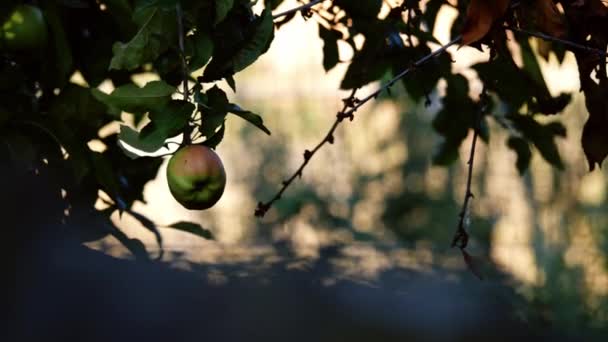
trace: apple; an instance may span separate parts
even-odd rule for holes
[[[29,50],[39,48],[45,45],[47,40],[47,28],[42,11],[37,7],[30,5],[17,5],[6,21],[0,25],[0,49],[5,48],[9,50]]]
[[[186,208],[192,210],[199,210],[208,209],[218,202],[222,195],[225,188],[226,180],[226,174],[221,160],[217,154],[207,146],[201,145],[189,145],[178,150],[170,159],[167,168],[167,175],[168,185],[171,193],[176,200]]]

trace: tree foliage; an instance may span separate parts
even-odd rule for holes
[[[0,151],[2,160],[15,169],[31,174],[48,173],[55,180],[52,191],[66,193],[62,200],[70,215],[58,214],[61,223],[93,214],[104,225],[110,225],[109,216],[116,209],[136,216],[148,229],[157,230],[155,225],[131,210],[134,201],[143,201],[143,186],[156,175],[161,159],[134,153],[132,147],[148,153],[171,147],[169,138],[183,137],[182,144],[199,143],[215,148],[225,139],[225,122],[241,118],[270,135],[261,116],[230,102],[226,93],[215,84],[225,81],[238,92],[237,74],[251,66],[271,47],[275,32],[300,15],[317,27],[323,44],[323,60],[318,63],[328,72],[344,61],[339,45],[349,46],[353,53],[340,87],[353,92],[323,143],[304,154],[304,164],[285,186],[298,177],[316,150],[326,142],[332,143],[335,127],[346,118],[352,119],[357,108],[400,81],[411,98],[429,104],[441,78],[448,84],[432,126],[445,139],[433,159],[436,164],[448,165],[458,157],[458,148],[472,129],[484,140],[490,139],[487,129],[489,119],[498,123],[511,135],[505,143],[517,154],[517,169],[525,174],[534,147],[546,161],[558,168],[564,167],[555,141],[567,134],[558,120],[540,118],[561,113],[570,102],[571,94],[552,95],[540,70],[539,59],[554,55],[561,62],[567,50],[575,54],[589,117],[582,133],[582,147],[592,170],[608,156],[608,85],[605,54],[608,44],[608,6],[600,0],[542,0],[520,1],[496,0],[409,0],[390,2],[379,0],[301,1],[303,7],[277,14],[281,0],[265,0],[262,5],[250,0],[69,0],[30,1],[8,0],[0,4],[0,22],[5,22],[16,6],[27,3],[41,8],[48,34],[44,44],[34,49],[10,49],[2,43],[6,35],[0,34]],[[480,112],[480,101],[463,75],[454,72],[450,52],[432,53],[442,43],[432,34],[441,7],[454,7],[459,14],[452,27],[452,36],[462,49],[476,48],[489,54],[488,60],[472,66],[488,95],[487,110]],[[135,250],[139,247],[115,229],[106,229],[97,234],[82,234],[84,240],[98,239],[112,233]],[[358,95],[358,89],[370,83],[397,76],[372,96]],[[156,73],[161,79],[138,86],[132,76],[146,72]],[[171,227],[209,237],[201,227],[180,221]],[[100,190],[111,208],[99,212],[93,208]],[[121,123],[120,131],[101,136],[100,130],[116,120]],[[93,151],[88,144],[95,139],[104,144],[103,151]],[[107,81],[114,87],[110,93],[103,90]],[[125,112],[131,114],[132,122],[123,122]],[[79,73],[85,82],[75,82],[74,73]],[[194,78],[191,73],[202,69],[201,77]],[[357,43],[356,37],[365,37],[362,44]],[[268,210],[271,202],[261,209]]]

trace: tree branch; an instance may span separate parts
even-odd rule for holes
[[[189,99],[189,92],[188,85],[189,71],[187,66],[185,54],[184,37],[183,14],[181,6],[179,2],[177,2],[176,7],[176,13],[178,29],[178,42],[180,51],[183,82],[182,80],[183,90],[183,99],[188,102]],[[185,129],[184,128],[182,146],[188,145],[192,142],[191,138],[192,128],[188,123]]]
[[[599,49],[588,46],[583,45],[570,41],[562,39],[539,32],[531,31],[514,27],[509,25],[504,25],[503,27],[514,32],[520,33],[535,37],[540,38],[544,40],[553,42],[561,44],[575,49],[582,50],[592,53],[598,54],[599,56],[606,57],[608,56],[608,53]]]
[[[436,50],[414,62],[411,66],[404,70],[378,89],[362,99],[357,99],[355,96],[357,89],[354,89],[349,97],[343,100],[344,105],[341,111],[337,113],[335,121],[322,141],[311,150],[305,150],[304,155],[304,161],[292,176],[283,182],[282,188],[278,191],[272,199],[267,202],[259,202],[255,211],[255,216],[263,217],[275,202],[280,199],[282,195],[297,177],[301,177],[304,169],[316,152],[327,143],[333,144],[334,140],[333,134],[345,118],[354,119],[354,113],[362,106],[366,103],[375,98],[384,91],[390,89],[394,84],[414,70],[436,57],[442,54],[451,46],[457,43],[461,40],[461,35]]]
[[[289,15],[299,11],[305,10],[314,6],[324,1],[325,0],[314,0],[308,3],[277,14],[273,16],[273,20],[277,19],[281,17]]]
[[[481,122],[483,116],[486,112],[488,108],[488,103],[489,99],[485,85],[480,96],[480,108],[476,116],[474,127],[474,133],[468,161],[468,169],[467,182],[462,209],[459,214],[459,222],[451,246],[460,248],[462,251],[468,244],[469,235],[466,229],[468,224],[470,205],[470,201],[474,196],[471,190],[473,171],[474,159],[476,148],[476,144],[478,139]]]

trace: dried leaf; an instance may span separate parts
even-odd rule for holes
[[[555,37],[560,37],[564,36],[566,30],[564,18],[557,8],[553,0],[536,0],[534,5],[535,13],[531,15],[535,17],[536,24],[541,31]]]
[[[476,42],[485,36],[490,30],[494,23],[504,15],[509,5],[509,0],[472,0],[468,6],[465,23],[462,32],[462,40],[461,45],[467,45]]]
[[[600,166],[608,154],[608,103],[606,99],[608,95],[608,75],[604,57],[596,53],[585,50],[575,50],[574,52],[578,66],[581,89],[585,95],[585,103],[590,116],[583,129],[582,136],[582,146],[588,162],[590,171],[594,170],[596,165]],[[564,7],[569,29],[568,33],[571,40],[576,42],[604,52],[608,47],[608,8],[602,0],[587,0],[574,2]]]
[[[589,88],[585,91],[586,101],[586,105],[589,112],[589,116],[588,120],[584,126],[582,134],[582,146],[588,162],[590,171],[594,171],[596,163],[600,168],[603,161],[608,155],[608,102],[604,99],[608,98],[608,81],[604,79],[599,86]]]

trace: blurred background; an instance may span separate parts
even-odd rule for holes
[[[583,96],[578,93],[578,75],[573,55],[568,52],[562,66],[554,59],[539,61],[553,96],[565,91],[574,92],[574,100],[559,118],[568,129],[568,137],[558,141],[565,167],[563,171],[555,170],[534,151],[530,168],[522,177],[515,167],[516,155],[506,146],[507,134],[492,120],[489,144],[480,143],[475,156],[470,252],[475,257],[485,279],[481,281],[468,271],[459,251],[450,247],[465,189],[467,160],[472,136],[463,143],[459,160],[449,168],[432,166],[432,157],[442,139],[430,127],[446,85],[442,80],[428,107],[410,101],[402,87],[361,108],[352,122],[345,121],[336,134],[335,144],[323,147],[306,168],[302,178],[295,182],[262,220],[253,216],[257,202],[269,200],[300,165],[304,149],[311,149],[324,137],[348,93],[337,90],[347,66],[345,62],[326,74],[322,66],[322,46],[316,23],[298,17],[278,30],[270,50],[254,66],[236,76],[237,93],[232,92],[227,84],[219,84],[236,103],[261,115],[273,135],[267,137],[241,120],[227,120],[225,139],[217,150],[224,163],[228,177],[226,192],[216,207],[202,212],[184,210],[170,195],[165,178],[166,159],[155,180],[146,186],[144,203],[137,203],[134,209],[160,225],[192,220],[213,233],[214,241],[161,227],[165,260],[176,268],[193,271],[211,284],[226,285],[251,276],[263,282],[281,282],[268,277],[275,270],[302,270],[322,288],[333,288],[331,300],[356,313],[363,321],[380,322],[393,328],[418,319],[428,332],[437,328],[434,337],[448,340],[454,328],[454,314],[474,327],[484,321],[488,302],[502,297],[511,311],[502,314],[541,328],[548,327],[576,336],[582,330],[601,337],[608,327],[608,226],[607,171],[598,169],[590,173],[579,140],[586,113]],[[479,95],[480,85],[469,65],[488,57],[474,48],[450,48],[455,68],[472,80],[471,96]],[[114,221],[128,236],[140,238],[152,254],[159,253],[156,237],[130,216],[115,214]],[[112,236],[88,246],[114,256],[129,258],[128,251]],[[449,30],[456,13],[444,5],[435,34],[443,43],[449,41]],[[394,313],[381,305],[402,300],[406,303]],[[341,46],[341,60],[349,60],[349,46]],[[156,76],[143,75],[135,81],[143,84]],[[286,1],[278,10],[294,7],[298,2]],[[373,84],[359,91],[365,95],[379,86]],[[347,289],[338,287],[345,281],[357,285]],[[429,301],[407,302],[426,295]],[[458,311],[465,305],[471,318]],[[370,298],[363,289],[370,289]]]

